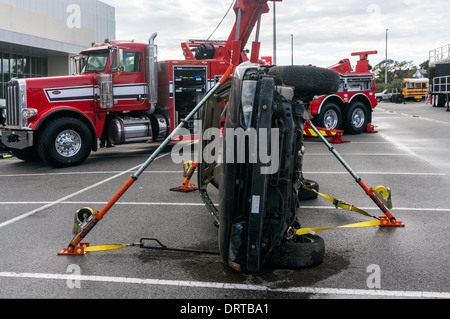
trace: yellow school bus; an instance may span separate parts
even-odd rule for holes
[[[414,99],[415,101],[419,101],[425,98],[427,94],[428,90],[429,79],[427,78],[408,78],[403,80],[402,87],[402,94],[404,99]]]

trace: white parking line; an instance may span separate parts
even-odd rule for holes
[[[274,292],[295,293],[318,294],[341,296],[356,296],[379,297],[421,298],[444,299],[450,298],[450,293],[442,292],[410,291],[404,291],[360,289],[350,289],[328,288],[309,287],[271,288],[266,286],[243,284],[239,284],[212,282],[186,281],[176,280],[151,279],[120,277],[100,276],[78,275],[58,274],[36,273],[28,273],[0,272],[0,277],[6,278],[21,279],[56,280],[74,281],[73,280],[85,281],[115,283],[159,286],[198,288],[253,291]]]
[[[349,156],[384,156],[382,157],[391,156],[416,156],[415,154],[407,153],[341,153],[340,155],[344,156],[342,157]],[[305,156],[334,156],[334,154],[330,153],[311,153],[305,152]]]
[[[438,212],[450,212],[450,208],[420,208],[414,207],[416,208],[406,207],[396,207],[391,210],[393,211],[409,211]],[[300,206],[301,209],[330,209],[335,210],[337,209],[333,206]],[[357,207],[363,210],[381,210],[377,207]]]
[[[203,203],[190,203],[182,202],[178,203],[172,202],[118,202],[114,205],[129,206],[181,206],[198,207],[202,207],[206,205]],[[402,207],[395,207],[392,211],[403,211],[444,212],[450,212],[450,208],[432,208]],[[34,201],[29,202],[1,202],[0,206],[6,205],[49,205],[55,202]],[[106,205],[108,202],[94,202],[86,201],[82,202],[72,201],[61,201],[57,204],[72,205]],[[301,206],[302,209],[315,209],[334,210],[337,209],[333,206]],[[360,209],[365,210],[379,210],[379,207],[359,207]],[[215,204],[217,206],[219,205]]]
[[[122,172],[116,171],[98,171],[94,172],[72,172],[50,173],[42,173],[20,174],[8,174],[0,175],[0,178],[5,177],[9,178],[14,177],[52,176],[75,175],[90,175],[113,174],[119,174]],[[420,172],[366,172],[358,172],[358,174],[365,175],[401,175],[424,176],[446,176],[446,173]],[[345,175],[350,173],[344,171],[304,171],[303,174],[318,174],[341,175]],[[143,174],[183,174],[183,171],[147,171]]]
[[[97,187],[103,184],[119,177],[126,174],[136,170],[141,167],[142,163],[141,165],[136,166],[127,170],[117,174],[97,183],[66,196],[55,201],[47,203],[47,204],[29,212],[16,217],[0,224],[0,229],[18,221],[25,218],[35,214],[45,209],[47,209],[58,204],[76,196],[87,191]],[[171,153],[166,153],[156,158],[156,160],[166,156]]]
[[[416,172],[358,172],[359,175],[381,175],[379,176],[386,175],[402,175],[421,176],[446,176],[446,174],[444,173],[436,173]],[[334,175],[348,175],[349,173],[345,171],[339,172],[325,172],[327,171],[315,172],[312,171],[308,172],[303,172],[303,174],[318,174],[327,175],[325,174]]]
[[[118,202],[114,205],[132,205],[155,206],[205,206],[205,203],[187,203],[185,202],[181,203],[159,202]],[[29,205],[34,204],[39,205],[50,204],[54,202],[36,201],[32,202],[1,202],[0,205]],[[108,202],[92,202],[86,201],[82,202],[68,201],[62,201],[57,204],[72,204],[81,205],[85,204],[98,205],[106,205]]]
[[[119,174],[124,172],[116,171],[96,171],[94,172],[70,172],[48,173],[36,173],[14,174],[6,174],[0,175],[0,179],[2,177],[27,177],[38,176],[36,177],[45,176],[45,177],[52,176],[75,175],[88,175],[111,174]],[[145,174],[181,174],[184,172],[180,170],[181,171],[147,171],[143,173]],[[131,169],[126,172],[128,172],[134,169]]]
[[[379,107],[378,106],[377,111],[385,112],[383,113],[398,114],[407,117],[409,117],[421,120],[429,121],[434,123],[446,125],[450,125],[450,123],[448,122],[438,120],[421,116],[410,114],[409,114],[402,112],[387,110]]]

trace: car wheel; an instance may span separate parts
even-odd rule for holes
[[[277,85],[293,86],[295,89],[295,95],[304,99],[312,98],[314,95],[333,94],[338,91],[340,79],[339,74],[335,71],[329,69],[310,66],[295,66],[275,66],[270,69],[268,73],[269,75],[274,77]]]
[[[397,95],[395,98],[395,102],[396,104],[400,104],[404,102],[404,98],[403,95]]]
[[[300,187],[298,191],[298,197],[300,201],[314,199],[318,197],[317,193],[306,189],[302,187]],[[316,182],[308,179],[304,179],[303,182],[304,186],[305,186],[318,192],[319,190],[319,184]]]
[[[323,260],[325,252],[325,244],[323,238],[316,235],[309,234],[301,236],[294,236],[294,238],[285,242],[282,246],[275,247],[269,256],[267,262],[273,266],[285,268],[303,268],[315,266],[321,264]]]

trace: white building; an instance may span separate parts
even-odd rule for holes
[[[89,46],[94,42],[103,42],[106,38],[115,39],[115,8],[97,0],[0,0],[0,99],[4,98],[4,86],[12,78],[17,78],[60,75],[68,75],[70,68],[69,57],[78,53]]]

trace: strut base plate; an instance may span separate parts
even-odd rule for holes
[[[86,247],[89,247],[89,243],[80,243],[80,245],[76,247],[72,247],[64,248],[60,253],[59,251],[58,255],[85,255],[87,252],[85,250]]]
[[[405,224],[401,221],[392,221],[386,216],[380,216],[379,219],[381,222],[380,227],[405,227]]]

